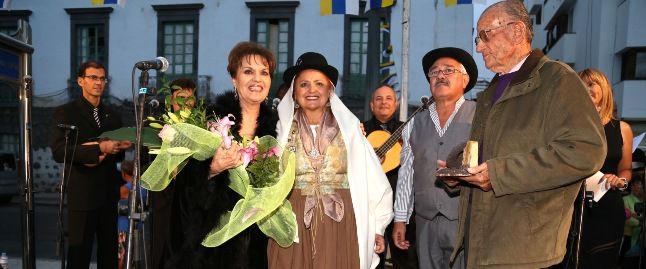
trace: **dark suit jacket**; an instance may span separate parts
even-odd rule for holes
[[[93,210],[107,203],[111,203],[116,206],[119,196],[119,187],[121,183],[121,177],[115,164],[123,159],[124,154],[113,155],[109,154],[101,163],[93,167],[88,167],[83,164],[97,164],[101,152],[98,144],[92,145],[81,145],[87,142],[96,141],[98,136],[104,132],[120,128],[122,124],[119,114],[107,106],[99,105],[99,112],[101,123],[100,129],[92,115],[92,106],[85,98],[81,97],[76,100],[56,108],[53,117],[51,131],[51,147],[54,160],[60,163],[63,162],[65,146],[65,130],[58,128],[58,124],[76,125],[78,131],[70,131],[69,146],[67,154],[68,164],[74,154],[71,172],[67,186],[67,205],[69,210]],[[74,153],[72,146],[75,142],[77,146]]]

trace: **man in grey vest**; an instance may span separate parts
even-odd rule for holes
[[[396,246],[402,249],[407,249],[411,243],[405,239],[406,224],[409,220],[414,206],[416,213],[416,244],[420,268],[464,268],[463,259],[457,259],[453,264],[449,264],[457,230],[459,201],[457,193],[450,193],[442,180],[438,180],[434,175],[437,167],[437,160],[445,160],[450,151],[457,145],[468,140],[476,105],[471,101],[465,101],[463,95],[474,87],[478,76],[477,67],[471,55],[460,48],[445,47],[430,51],[423,57],[422,64],[434,102],[429,107],[428,111],[423,111],[415,116],[405,127],[402,133],[403,144],[395,204],[395,222],[393,232],[393,240]]]

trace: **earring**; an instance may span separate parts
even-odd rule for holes
[[[300,105],[296,103],[294,106],[296,109],[300,108]]]
[[[326,105],[326,107],[331,107],[331,103],[328,101]]]
[[[237,89],[234,85],[234,97],[237,101],[238,99],[238,94]]]

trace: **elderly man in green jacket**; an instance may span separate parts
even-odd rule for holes
[[[574,202],[583,179],[599,170],[604,160],[606,152],[604,132],[600,119],[581,81],[568,65],[548,59],[541,51],[531,49],[532,25],[526,9],[520,1],[510,0],[494,4],[485,10],[477,24],[476,50],[483,55],[486,67],[497,74],[487,89],[479,95],[470,139],[478,141],[480,165],[469,169],[472,176],[445,180],[450,187],[462,181],[458,235],[454,255],[460,250],[465,249],[467,268],[544,268],[558,263],[564,258],[568,233],[571,223]]]

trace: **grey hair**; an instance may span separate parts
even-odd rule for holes
[[[527,34],[526,35],[527,40],[530,44],[534,36],[533,25],[530,17],[526,8],[522,2],[518,0],[506,0],[494,4],[485,9],[484,14],[491,9],[499,8],[507,15],[514,19],[514,20],[522,22],[525,26]]]

